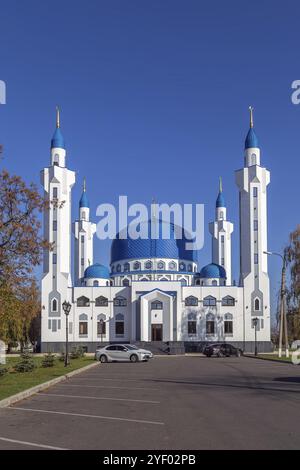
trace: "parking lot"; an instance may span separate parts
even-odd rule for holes
[[[249,358],[208,358],[196,356],[168,356],[155,358],[147,363],[113,363],[103,364],[48,389],[9,408],[0,409],[0,449],[207,449],[296,449],[300,447],[300,367],[291,365]]]

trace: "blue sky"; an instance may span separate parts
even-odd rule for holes
[[[55,126],[55,105],[60,104],[62,129],[67,145],[69,167],[77,171],[77,184],[74,188],[73,216],[75,217],[83,176],[87,178],[88,193],[94,219],[97,205],[103,202],[116,202],[119,194],[128,194],[129,203],[140,202],[150,203],[153,196],[160,202],[204,203],[206,223],[212,220],[219,178],[222,174],[229,218],[236,224],[233,239],[234,278],[238,279],[238,193],[234,179],[234,170],[243,166],[243,146],[248,127],[248,105],[255,107],[255,127],[262,150],[262,164],[271,170],[271,183],[269,187],[269,249],[282,250],[299,219],[299,176],[300,106],[293,105],[290,98],[292,81],[300,78],[298,53],[300,4],[296,1],[275,2],[271,0],[236,1],[166,0],[87,0],[1,1],[0,58],[0,78],[7,83],[7,104],[0,107],[0,142],[4,145],[5,153],[1,165],[39,185],[39,171],[49,162],[49,145]],[[95,242],[95,260],[107,264],[109,260],[109,242]],[[273,299],[279,283],[279,260],[270,258],[270,268]],[[206,224],[205,246],[199,255],[200,267],[210,261],[211,242]]]

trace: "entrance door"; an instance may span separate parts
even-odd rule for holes
[[[151,340],[154,341],[162,341],[163,337],[163,325],[161,324],[152,324],[151,327],[152,332],[151,335]]]

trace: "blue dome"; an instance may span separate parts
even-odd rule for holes
[[[82,208],[89,208],[89,202],[85,191],[83,191],[79,204],[79,207]]]
[[[258,148],[258,140],[253,128],[250,128],[247,135],[245,142],[245,149],[252,148]]]
[[[57,127],[51,141],[51,148],[60,148],[65,149],[65,144],[64,139],[62,135],[61,131],[59,127]]]
[[[222,207],[226,207],[225,204],[225,200],[223,194],[223,192],[219,192],[216,202],[216,208]]]
[[[203,267],[200,272],[200,278],[226,278],[226,273],[225,269],[221,266],[215,263],[211,263]]]
[[[86,269],[84,273],[84,278],[100,278],[109,279],[109,269],[105,266],[98,263],[96,263],[86,268]]]
[[[111,263],[122,260],[129,259],[154,258],[168,258],[188,260],[195,262],[197,262],[197,252],[194,250],[187,250],[185,246],[187,242],[191,242],[194,240],[188,240],[185,236],[183,229],[171,223],[169,224],[161,220],[157,220],[153,223],[159,224],[158,231],[158,239],[151,238],[151,220],[140,223],[140,230],[145,229],[150,236],[146,239],[133,239],[128,237],[128,226],[126,229],[127,239],[120,239],[120,234],[117,234],[111,245]],[[164,226],[166,231],[170,226],[170,237],[167,239],[163,239],[162,229]],[[182,237],[181,239],[175,239],[175,229],[178,230]]]

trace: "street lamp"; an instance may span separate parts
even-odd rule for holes
[[[253,319],[253,324],[255,328],[255,356],[257,356],[257,327],[259,320],[257,317]]]
[[[65,363],[64,365],[65,367],[69,365],[68,352],[68,318],[71,308],[71,304],[65,300],[62,305],[64,312],[66,316],[66,342],[65,359]]]
[[[279,357],[283,356],[282,355],[283,326],[284,327],[285,335],[285,353],[287,358],[289,357],[288,336],[287,324],[286,307],[286,263],[287,265],[286,258],[286,254],[282,255],[276,252],[264,251],[265,254],[279,256],[282,260],[281,288],[280,293],[280,315],[279,322],[280,320],[279,343]]]

